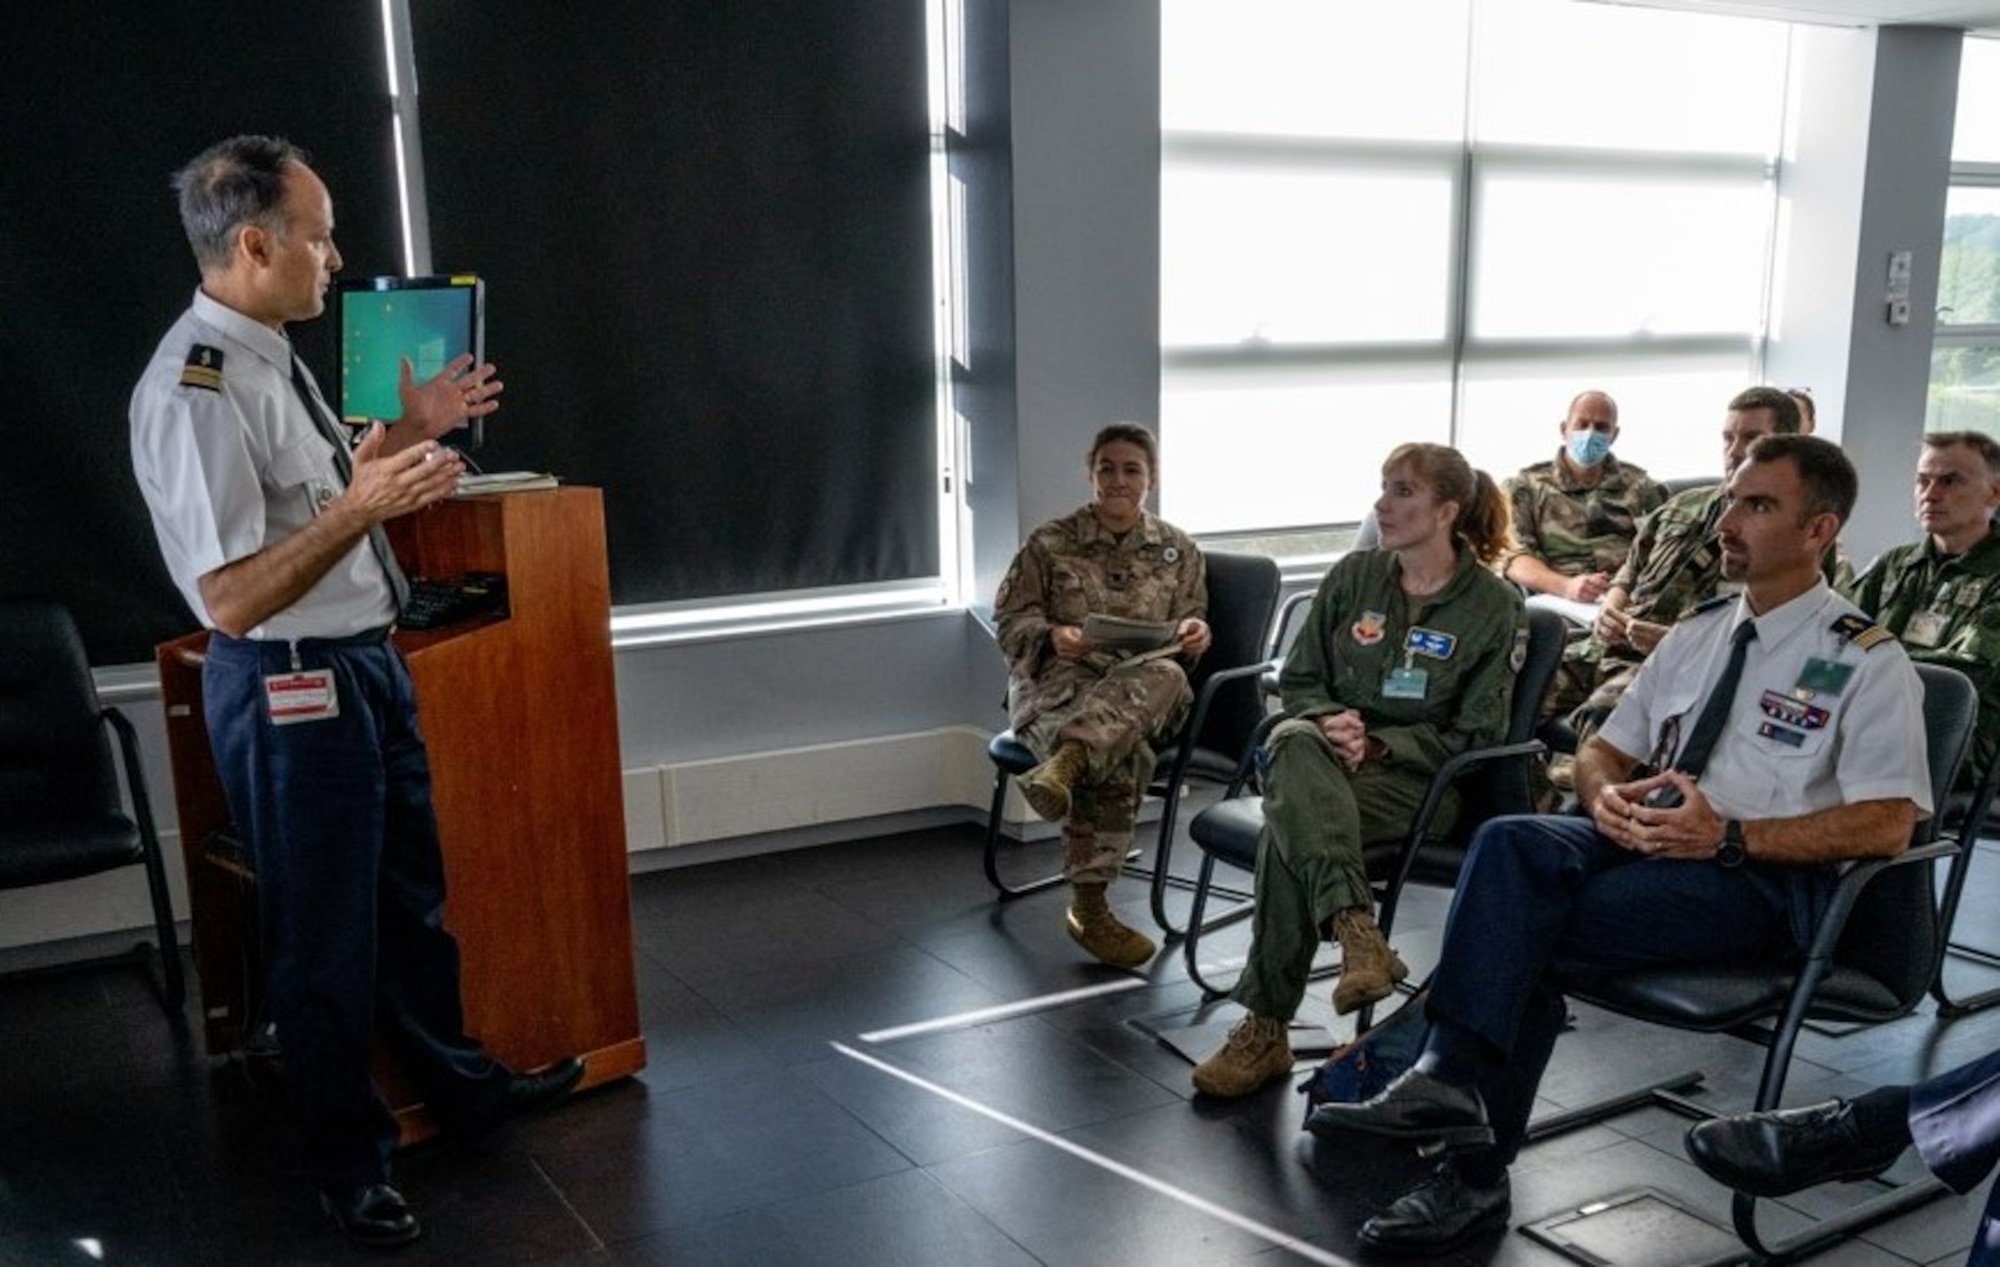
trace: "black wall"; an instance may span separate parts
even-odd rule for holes
[[[51,593],[72,606],[96,664],[151,660],[153,643],[197,627],[165,575],[129,465],[127,406],[133,385],[160,337],[185,307],[200,279],[180,228],[168,181],[173,172],[213,141],[241,132],[279,133],[308,148],[335,195],[340,245],[352,257],[396,261],[392,159],[378,6],[351,2],[274,6],[249,0],[170,1],[131,5],[32,5],[9,12],[0,54],[0,287],[0,594]]]
[[[479,460],[489,469],[537,468],[605,488],[615,602],[628,603],[924,577],[938,569],[923,0],[810,0],[773,4],[682,1],[588,11],[531,0],[413,3],[435,266],[488,279],[488,349],[509,387]],[[0,330],[0,593],[51,592],[77,611],[95,664],[150,660],[152,644],[196,625],[166,579],[128,463],[127,402],[140,368],[199,281],[166,184],[171,172],[215,139],[245,130],[283,134],[311,151],[336,200],[337,238],[349,275],[402,271],[379,6],[367,0],[287,5],[167,2],[142,5],[30,7],[10,16],[0,58],[6,88],[0,160],[0,274],[8,290]],[[323,381],[331,380],[331,340],[321,321],[292,332]]]
[[[540,0],[458,0],[420,5],[414,16],[436,268],[480,272],[488,281],[488,349],[508,387],[480,460],[488,469],[535,468],[604,487],[615,603],[632,603],[934,576],[937,488],[924,7],[922,0],[719,4],[699,0],[577,11]]]

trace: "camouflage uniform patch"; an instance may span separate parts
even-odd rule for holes
[[[1598,571],[1614,576],[1626,561],[1641,521],[1668,500],[1665,488],[1649,477],[1644,469],[1607,456],[1594,486],[1571,481],[1571,471],[1560,458],[1531,465],[1505,483],[1519,548],[1502,557],[1497,568],[1504,576],[1507,564],[1520,555],[1531,555],[1567,577]]]
[[[1893,548],[1881,555],[1855,583],[1847,596],[1886,629],[1900,638],[1912,661],[1949,666],[1967,674],[1977,688],[1979,703],[1972,756],[1960,774],[1960,788],[1969,787],[2000,753],[2000,534],[1990,534],[1961,556],[1944,557],[1931,540]]]

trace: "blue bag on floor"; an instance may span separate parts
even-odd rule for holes
[[[1330,1054],[1298,1088],[1307,1097],[1306,1116],[1322,1103],[1357,1103],[1374,1097],[1391,1081],[1412,1066],[1422,1049],[1428,1027],[1424,1014],[1425,992],[1421,991],[1394,1013]]]

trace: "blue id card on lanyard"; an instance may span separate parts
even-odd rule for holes
[[[1404,666],[1390,670],[1383,687],[1383,698],[1403,700],[1422,700],[1426,697],[1428,676],[1427,670]]]

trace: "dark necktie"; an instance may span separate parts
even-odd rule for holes
[[[293,384],[317,430],[333,447],[335,464],[344,485],[351,484],[353,471],[348,446],[326,407],[321,402],[301,361],[295,354],[290,365]],[[395,557],[392,547],[380,523],[370,526],[368,537],[370,548],[388,577],[398,614],[407,607],[410,596],[409,582]]]
[[[1737,626],[1732,637],[1732,650],[1723,672],[1711,692],[1673,766],[1692,778],[1699,778],[1727,722],[1742,673],[1749,643],[1757,636],[1754,622],[1747,620]]]

